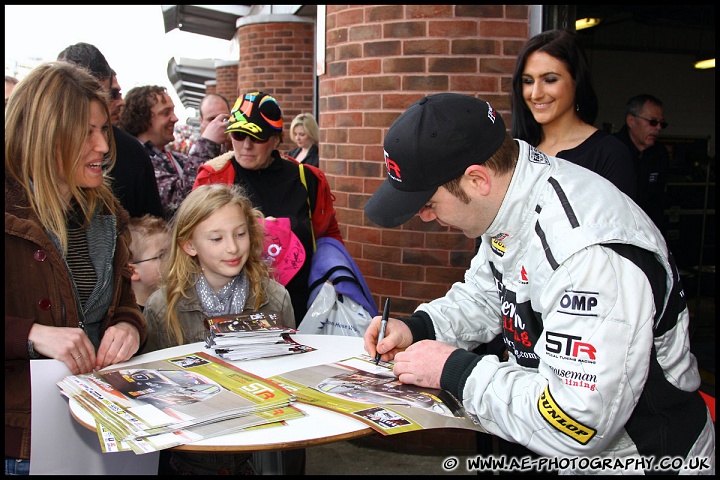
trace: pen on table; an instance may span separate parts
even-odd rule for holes
[[[388,296],[385,303],[382,317],[380,330],[378,338],[378,344],[384,339],[388,320],[390,311],[390,299]],[[381,355],[376,350],[375,363],[378,366],[380,359]]]

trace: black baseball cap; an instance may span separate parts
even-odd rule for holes
[[[502,118],[489,102],[470,96],[452,93],[441,93],[422,98],[407,109],[391,126],[384,140],[384,150],[387,179],[367,202],[364,209],[371,221],[383,227],[395,227],[409,220],[429,201],[439,187],[463,174],[467,166],[483,164],[500,148],[506,136],[505,125]]]

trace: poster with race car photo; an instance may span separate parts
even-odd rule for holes
[[[314,405],[348,415],[361,421],[384,435],[434,428],[458,428],[484,431],[477,421],[468,414],[456,398],[447,391],[402,384],[392,372],[392,364],[381,362],[378,366],[369,356],[361,355],[330,364],[309,367],[287,372],[269,379],[295,394],[298,402]]]

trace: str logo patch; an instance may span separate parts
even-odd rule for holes
[[[557,430],[583,445],[587,444],[596,434],[596,430],[586,426],[577,421],[562,411],[550,394],[547,386],[538,400],[538,408],[539,412],[550,425]]]
[[[597,349],[591,344],[586,342],[582,342],[582,337],[557,332],[545,331],[546,341],[546,352],[550,357],[582,363],[595,364]]]

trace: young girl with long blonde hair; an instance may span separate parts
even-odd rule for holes
[[[281,312],[284,323],[295,327],[294,313],[289,293],[282,285],[270,278],[268,267],[261,257],[264,235],[262,224],[263,215],[253,205],[239,187],[222,184],[199,186],[184,199],[171,223],[171,238],[168,258],[163,267],[161,286],[148,300],[144,312],[148,321],[148,340],[144,352],[205,340],[207,336],[204,320],[211,316],[249,312]],[[169,473],[201,475],[234,474],[248,474],[253,472],[249,460],[252,454],[194,453],[172,451],[161,456],[161,470],[168,461]]]
[[[267,264],[261,258],[264,236],[261,222],[263,215],[255,208],[239,187],[220,184],[214,184],[197,188],[184,200],[171,224],[171,241],[167,259],[162,273],[161,288],[148,299],[145,311],[149,326],[149,340],[143,352],[206,340],[207,332],[203,322],[208,316],[263,311],[281,312],[284,324],[295,326],[290,296],[284,287],[270,278]]]

